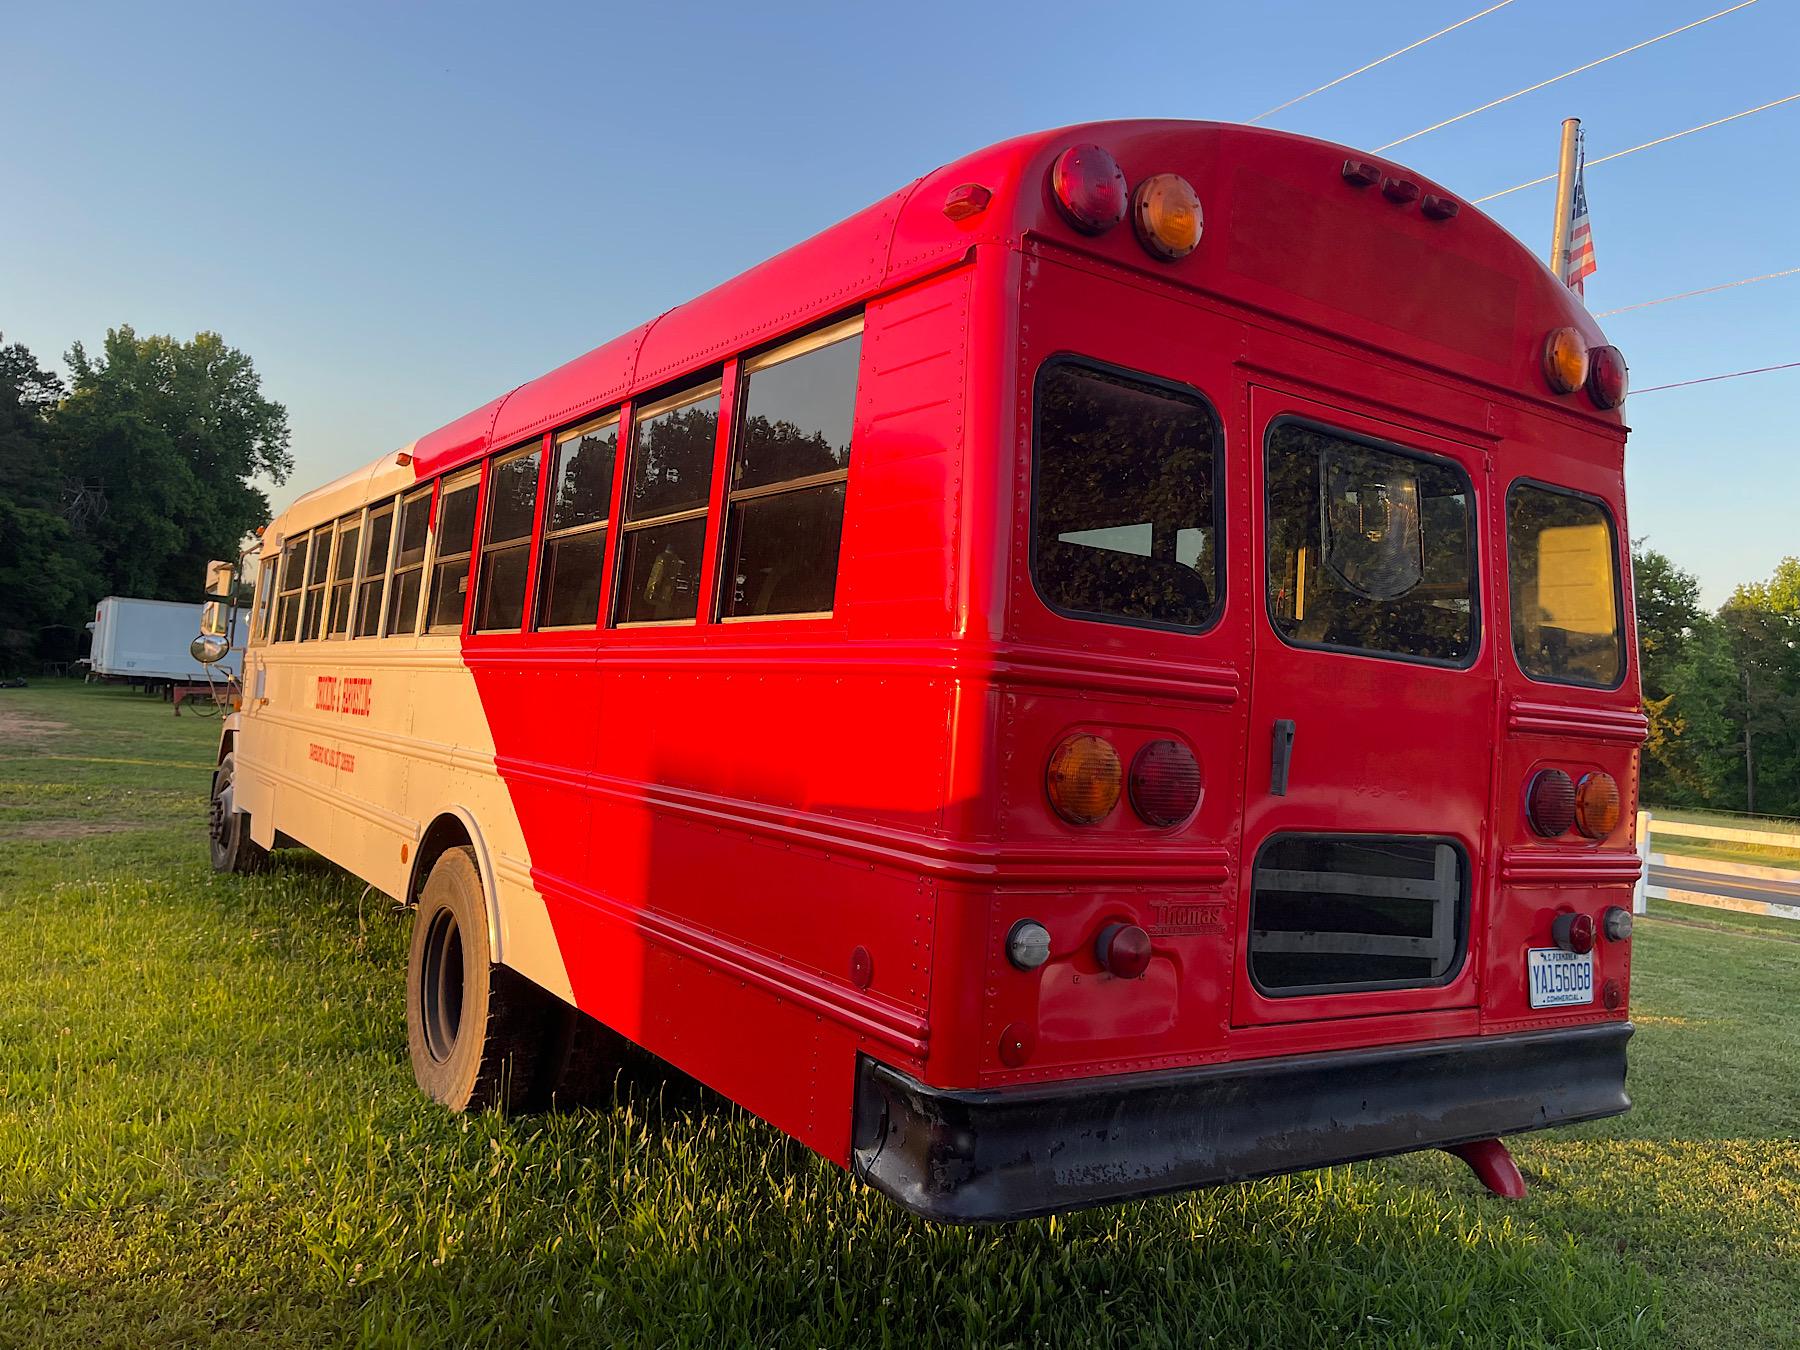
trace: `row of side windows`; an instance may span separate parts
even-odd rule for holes
[[[278,559],[264,560],[252,641],[293,641],[461,631],[471,582],[476,586],[471,631],[501,632],[689,622],[697,619],[723,389],[718,378],[632,410],[617,521],[612,519],[623,420],[617,411],[521,446],[286,542]],[[860,357],[862,322],[859,317],[740,363],[714,616],[720,619],[827,616],[833,609]],[[618,553],[609,615],[600,612],[609,543],[616,537]],[[541,518],[535,588],[531,582],[534,529]]]

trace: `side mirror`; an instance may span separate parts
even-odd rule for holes
[[[223,660],[230,650],[230,642],[228,637],[222,634],[202,633],[190,643],[190,652],[194,659],[204,665],[213,665]]]

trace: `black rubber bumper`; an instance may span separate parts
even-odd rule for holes
[[[1614,1115],[1630,1109],[1624,1083],[1630,1023],[1606,1023],[1556,1030],[1320,1054],[992,1090],[937,1090],[874,1060],[860,1060],[852,1166],[861,1176],[918,1216],[952,1222],[1004,1221],[1504,1135]]]

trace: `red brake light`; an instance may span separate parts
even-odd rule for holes
[[[1141,748],[1133,759],[1129,779],[1129,795],[1133,809],[1148,824],[1160,827],[1172,826],[1188,819],[1198,806],[1203,791],[1200,767],[1192,751],[1180,742],[1164,739],[1150,742]]]
[[[1052,195],[1064,215],[1076,229],[1088,234],[1099,234],[1117,225],[1127,215],[1128,191],[1125,176],[1113,156],[1099,145],[1083,144],[1066,149],[1052,165],[1050,181]]]
[[[1593,348],[1589,353],[1589,368],[1586,383],[1587,391],[1592,402],[1601,409],[1617,408],[1626,398],[1628,382],[1628,369],[1621,352],[1615,347],[1606,345]]]
[[[1584,775],[1578,786],[1575,799],[1575,823],[1581,834],[1591,839],[1601,839],[1611,834],[1618,824],[1621,816],[1621,800],[1618,785],[1611,775],[1596,771]]]
[[[1527,790],[1527,816],[1533,831],[1544,838],[1556,838],[1566,833],[1574,823],[1576,810],[1575,786],[1569,775],[1560,769],[1546,768],[1534,775]]]
[[[1095,955],[1101,966],[1119,978],[1130,979],[1140,977],[1148,967],[1152,952],[1151,940],[1147,932],[1139,925],[1115,923],[1104,927],[1095,941]]]

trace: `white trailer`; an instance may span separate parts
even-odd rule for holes
[[[201,603],[170,602],[112,596],[99,600],[92,625],[93,639],[88,666],[94,676],[150,684],[203,684],[224,678],[219,672],[228,672],[235,677],[240,669],[241,653],[234,649],[210,672],[190,653],[190,645],[202,629]]]

